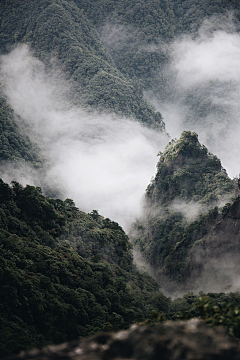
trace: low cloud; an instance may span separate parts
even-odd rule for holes
[[[207,207],[197,202],[192,201],[188,202],[181,201],[175,200],[177,201],[173,201],[169,206],[169,210],[175,211],[176,212],[180,212],[183,216],[188,222],[192,222],[198,219],[200,215],[206,212],[207,211]]]
[[[3,94],[16,113],[23,119],[20,125],[29,128],[28,135],[35,141],[39,142],[44,149],[48,159],[41,182],[51,187],[51,182],[61,188],[62,196],[72,198],[80,209],[87,212],[97,209],[102,215],[117,221],[126,229],[141,212],[141,199],[148,184],[155,171],[158,151],[164,147],[168,140],[167,136],[143,126],[136,121],[95,113],[91,115],[80,107],[73,106],[68,100],[68,83],[57,74],[49,74],[42,63],[33,57],[27,46],[23,45],[18,47],[7,55],[1,56],[1,81],[3,85]],[[0,170],[9,181],[11,173],[5,167]],[[26,176],[30,183],[36,184],[34,177]],[[19,175],[19,181],[22,182],[23,178]],[[16,172],[14,178],[18,177]]]
[[[239,137],[240,127],[240,107],[239,103],[240,85],[240,34],[235,31],[235,27],[231,19],[232,15],[220,17],[215,16],[204,21],[196,37],[185,36],[175,40],[169,47],[170,63],[159,71],[159,81],[165,78],[168,95],[167,100],[156,92],[154,96],[154,89],[149,93],[144,94],[155,107],[162,112],[166,126],[166,130],[172,138],[179,137],[183,130],[190,130],[198,133],[200,141],[206,145],[210,151],[219,157],[231,177],[236,176],[240,171],[239,157],[240,147]]]

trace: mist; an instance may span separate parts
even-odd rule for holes
[[[175,40],[168,48],[170,60],[167,66],[162,67],[156,76],[160,81],[164,78],[166,82],[166,89],[170,89],[167,97],[157,93],[157,89],[144,93],[149,101],[162,113],[166,126],[166,130],[172,138],[178,138],[183,130],[190,130],[198,133],[200,142],[206,145],[210,151],[221,159],[223,166],[231,177],[238,175],[240,168],[239,160],[240,144],[238,134],[240,130],[240,106],[239,102],[240,88],[240,34],[235,31],[234,25],[231,20],[231,13],[227,19],[223,20],[216,16],[204,21],[196,37],[184,36]]]
[[[196,37],[182,36],[168,46],[169,63],[160,68],[155,80],[165,81],[166,93],[161,93],[161,86],[153,88],[149,91],[145,91],[144,95],[163,115],[167,131],[171,138],[179,138],[183,130],[195,131],[199,137],[199,141],[207,147],[209,151],[220,158],[222,164],[231,177],[238,176],[240,171],[240,163],[239,159],[240,147],[239,135],[240,131],[240,105],[239,101],[240,93],[240,35],[235,29],[230,17],[221,23],[217,17],[205,20]],[[193,291],[196,295],[199,291],[210,292],[218,292],[239,291],[239,254],[230,253],[226,248],[226,254],[221,254],[218,259],[204,256],[198,261],[193,257],[191,266],[200,264],[203,268],[201,273],[193,273],[181,286],[171,281],[168,276],[164,277],[161,274],[161,269],[156,268],[151,272],[160,284],[164,294],[173,297],[181,296],[188,291]],[[169,207],[174,211],[180,212],[189,223],[198,219],[199,215],[207,212],[207,208],[199,204],[174,201]],[[224,232],[225,241],[231,243],[227,232]],[[224,201],[213,205],[224,206]],[[214,258],[214,246],[210,250]],[[222,199],[229,203],[232,199]],[[195,251],[198,255],[199,248]]]
[[[21,45],[7,55],[0,57],[2,91],[12,108],[23,119],[17,118],[23,131],[43,148],[46,159],[44,171],[34,170],[23,164],[17,169],[10,163],[4,163],[0,169],[1,175],[5,181],[17,180],[24,185],[28,183],[42,187],[47,190],[56,189],[59,197],[73,199],[79,209],[88,212],[98,210],[100,214],[119,222],[127,232],[134,219],[141,218],[143,209],[142,198],[146,188],[156,171],[157,153],[163,150],[170,139],[165,135],[144,127],[136,121],[100,113],[89,113],[83,108],[72,104],[69,84],[57,68],[52,72],[45,68],[44,64],[35,58],[26,45]],[[170,55],[170,62],[159,70],[159,80],[165,78],[169,96],[161,96],[156,88],[144,93],[145,97],[162,113],[167,131],[171,138],[178,138],[185,129],[198,132],[200,142],[207,146],[210,152],[218,156],[231,177],[238,175],[240,171],[239,155],[240,151],[239,133],[240,129],[240,107],[239,103],[240,87],[240,36],[235,30],[230,18],[220,23],[217,18],[205,20],[196,37],[185,36],[177,39],[170,45],[163,44],[150,47],[146,51],[155,52],[161,47]],[[212,280],[207,281],[200,279],[196,291],[202,290],[201,286],[204,282],[204,291],[211,291],[213,282],[216,290],[223,291],[225,287],[234,283],[234,288],[238,288],[238,281],[229,277],[223,283],[214,280],[215,268],[217,273],[220,263],[217,261],[205,268],[203,277],[207,279],[210,273],[213,272]],[[188,223],[195,220],[207,209],[194,203],[173,202],[169,210],[181,212]],[[116,46],[124,47],[124,42],[131,44],[130,29],[115,28],[123,34]],[[153,271],[135,249],[135,261],[153,275]],[[111,44],[116,37],[108,38],[109,29],[105,30],[105,36]],[[231,268],[228,273],[234,273]],[[162,282],[162,289],[166,291]]]
[[[158,151],[164,148],[168,140],[166,135],[147,128],[136,121],[97,113],[90,113],[79,106],[73,106],[69,101],[67,81],[57,73],[49,74],[42,62],[33,57],[27,45],[20,45],[7,55],[3,55],[0,60],[1,72],[2,91],[14,111],[22,118],[17,120],[23,131],[27,132],[28,136],[42,147],[46,158],[45,169],[39,175],[37,171],[26,167],[17,169],[9,163],[2,164],[0,171],[5,180],[15,180],[24,184],[28,183],[49,188],[57,187],[62,198],[72,198],[81,211],[91,212],[94,208],[102,215],[120,223],[126,231],[134,219],[141,214],[141,200],[150,179],[155,172]]]

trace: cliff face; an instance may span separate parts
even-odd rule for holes
[[[212,329],[203,322],[196,319],[188,321],[169,322],[159,325],[150,327],[135,325],[128,330],[115,333],[103,333],[77,342],[48,347],[41,350],[34,350],[9,359],[10,360],[48,360],[53,359],[58,360],[63,359],[86,360],[111,360],[115,359],[150,360],[156,359],[167,360],[175,360],[179,359],[184,360],[209,360],[240,359],[240,350],[239,343],[227,337],[225,333],[222,329]]]

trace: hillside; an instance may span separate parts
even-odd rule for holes
[[[41,189],[30,186],[23,187],[15,182],[10,186],[1,180],[0,185],[0,211],[1,215],[0,232],[1,259],[0,264],[0,282],[1,286],[0,299],[1,308],[0,337],[0,356],[15,354],[26,348],[37,347],[52,343],[58,343],[95,333],[101,330],[110,331],[125,328],[134,322],[144,320],[153,309],[167,311],[169,300],[159,292],[159,286],[149,275],[138,272],[133,264],[131,246],[125,233],[117,223],[104,218],[94,211],[90,214],[80,212],[69,198],[64,201],[46,198],[41,193]]]
[[[198,317],[213,326],[224,325],[230,336],[240,337],[239,257],[240,253],[240,181],[227,175],[235,176],[239,171],[240,15],[239,0],[94,0],[0,0],[0,311],[0,357],[7,357],[29,349],[75,340],[104,331],[113,332],[124,329],[137,322],[152,325],[160,322]],[[159,148],[159,162],[154,176],[154,162]],[[128,235],[121,226],[127,229],[135,218]],[[164,323],[162,328],[175,327]],[[141,213],[141,195],[144,196]],[[152,332],[150,327],[143,331]]]
[[[143,2],[138,0],[118,2],[111,0],[104,1],[98,0],[93,2],[77,0],[73,1],[56,0],[28,1],[23,2],[19,0],[10,1],[2,0],[0,4],[0,53],[7,53],[19,43],[29,43],[36,56],[46,64],[50,73],[58,70],[68,80],[69,92],[69,101],[91,111],[97,110],[135,119],[151,127],[164,130],[164,124],[161,114],[148,103],[145,94],[152,104],[162,106],[164,102],[182,103],[187,108],[185,116],[185,124],[199,124],[199,118],[204,125],[210,127],[208,115],[221,119],[223,129],[219,128],[219,133],[226,130],[224,114],[231,109],[225,104],[211,104],[211,94],[217,91],[219,84],[213,82],[202,88],[195,87],[194,92],[190,89],[176,89],[175,71],[169,70],[172,54],[171,44],[185,35],[195,38],[203,22],[211,18],[212,28],[206,31],[210,33],[221,28],[229,34],[239,32],[239,8],[237,0],[220,0],[199,2],[192,0],[179,1],[175,0],[166,1],[150,0]]]
[[[140,251],[145,261],[151,268],[152,272],[165,289],[170,292],[177,292],[180,288],[184,291],[195,290],[210,290],[209,285],[214,279],[214,274],[208,277],[208,285],[201,278],[201,270],[209,265],[211,267],[210,261],[205,264],[207,252],[210,257],[220,258],[224,255],[238,251],[237,239],[234,234],[238,231],[238,223],[234,222],[235,229],[232,237],[229,230],[232,225],[225,226],[226,211],[235,214],[236,210],[229,210],[231,204],[226,205],[222,210],[217,207],[222,206],[229,200],[237,196],[236,182],[227,176],[226,171],[222,168],[220,160],[215,156],[209,153],[205,146],[200,144],[196,133],[185,131],[178,140],[172,140],[160,156],[155,177],[148,186],[145,196],[145,215],[133,224],[130,237],[136,249]],[[212,239],[211,233],[214,227],[222,229],[221,241],[216,242],[211,247],[219,247],[218,256],[208,246],[208,236]],[[218,291],[231,284],[220,275],[219,280],[215,282]],[[233,209],[238,206],[238,199],[233,205]],[[205,248],[205,252],[199,248]],[[194,257],[198,258],[195,263]]]
[[[221,22],[227,20],[228,12],[232,12],[233,22],[239,31],[239,24],[240,16],[238,0],[209,0],[201,2],[194,0],[186,0],[182,1],[174,0],[164,0],[166,1],[154,0],[142,1],[138,0],[117,2],[113,0],[98,0],[93,3],[81,0],[75,0],[76,4],[85,12],[102,35],[102,40],[112,57],[119,70],[124,74],[129,76],[141,89],[154,91],[154,95],[164,99],[172,95],[169,86],[168,80],[164,71],[165,67],[169,60],[170,54],[167,45],[180,36],[190,34],[193,38],[197,33],[204,20],[213,16],[219,16],[221,20],[217,23],[216,28],[221,27]]]
[[[184,124],[186,128],[206,127],[211,130],[211,136],[217,141],[217,136],[227,131],[226,114],[232,111],[228,103],[212,103],[211,93],[218,96],[219,85],[227,94],[229,85],[213,81],[201,87],[197,84],[194,89],[177,88],[176,74],[170,68],[172,60],[172,51],[171,44],[187,35],[194,39],[204,21],[210,19],[212,26],[208,31],[211,38],[211,33],[218,29],[223,29],[228,34],[239,32],[239,10],[238,1],[234,0],[229,1],[221,0],[199,2],[191,0],[179,1],[175,0],[168,1],[150,0],[143,2],[138,0],[118,2],[112,0],[104,1],[100,0],[92,2],[88,1],[41,0],[36,2],[15,0],[10,2],[2,0],[0,4],[0,53],[7,53],[18,44],[28,43],[36,56],[45,63],[50,74],[60,72],[62,77],[68,80],[68,100],[73,105],[79,105],[91,113],[95,110],[106,113],[115,114],[137,120],[146,125],[164,131],[162,115],[151,106],[147,99],[160,110],[167,104],[176,106],[180,104],[185,107]],[[218,123],[217,130],[214,123]]]
[[[201,314],[202,299],[190,293],[172,302],[159,291],[159,286],[153,278],[143,272],[139,272],[133,262],[130,242],[121,227],[115,222],[103,217],[95,210],[88,214],[79,211],[72,200],[49,199],[43,196],[40,189],[29,185],[24,187],[15,181],[10,185],[0,181],[0,243],[1,249],[0,284],[1,288],[0,301],[2,309],[0,327],[0,344],[1,356],[9,356],[32,347],[41,347],[48,344],[69,341],[101,331],[114,331],[126,328],[134,322],[151,318],[151,312],[165,314],[166,319],[189,318]],[[186,228],[182,242],[178,242],[175,254],[182,255],[189,244],[190,254],[187,265],[192,273],[199,270],[199,264],[193,262],[192,239],[200,238],[201,231],[206,235],[206,228],[211,227],[208,247],[205,242],[195,242],[194,246],[202,246],[208,252],[202,256],[205,261],[207,255],[210,259],[213,253],[208,254],[217,228],[224,229],[233,236],[230,238],[231,250],[236,253],[237,238],[232,241],[238,230],[233,222],[239,215],[239,199],[232,205],[222,209],[222,223],[216,208],[199,222],[195,222]],[[239,293],[226,295],[209,294],[211,301],[221,307],[229,303],[238,309],[240,303]],[[226,311],[226,327],[230,333],[231,325],[238,337],[237,314],[231,315]],[[202,150],[195,134],[185,133],[182,138],[192,139],[199,152]],[[223,246],[224,251],[229,250],[223,242],[218,242],[217,257]],[[209,321],[213,321],[210,304],[209,311],[202,318],[208,317]],[[225,175],[225,180],[229,187],[233,185]],[[181,273],[189,276],[189,269]],[[174,258],[175,266],[178,266],[178,259]],[[176,276],[172,268],[171,276]],[[214,325],[218,320],[215,314]],[[200,266],[204,263],[201,259]],[[161,320],[165,319],[161,314]]]
[[[0,5],[1,9],[0,15],[1,29],[0,36],[1,40],[0,49],[2,53],[19,43],[29,43],[37,57],[48,65],[50,71],[53,66],[57,66],[68,80],[71,91],[70,101],[90,110],[96,108],[101,111],[105,111],[132,118],[162,131],[164,127],[161,115],[152,108],[143,98],[129,78],[124,76],[115,66],[97,31],[81,9],[80,9],[71,1],[58,0],[54,1],[45,0],[37,1],[26,1],[14,0],[13,2],[2,1]],[[54,58],[56,64],[52,63]]]
[[[41,167],[43,164],[43,160],[41,156],[41,151],[39,147],[31,141],[17,124],[15,120],[15,116],[17,116],[4,98],[0,97],[0,133],[1,131],[0,140],[0,161],[12,161],[16,163],[19,161],[24,161],[30,163],[36,167]]]

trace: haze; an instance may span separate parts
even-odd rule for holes
[[[218,156],[231,177],[238,175],[240,171],[239,159],[240,145],[239,139],[240,123],[240,107],[239,103],[240,87],[240,34],[236,33],[230,17],[222,23],[218,17],[205,20],[195,39],[186,36],[176,40],[169,46],[170,62],[166,68],[159,70],[165,77],[170,88],[170,93],[167,101],[160,100],[159,96],[151,97],[149,93],[145,94],[157,109],[162,112],[167,131],[172,138],[178,138],[183,130],[190,130],[198,133],[200,142],[205,144],[211,152]]]
[[[136,121],[99,114],[89,114],[80,107],[76,108],[68,101],[67,82],[53,74],[49,75],[41,62],[33,57],[26,45],[21,45],[7,55],[1,56],[1,77],[4,84],[3,91],[13,109],[22,117],[23,121],[18,120],[25,130],[28,125],[28,135],[43,148],[48,159],[47,168],[43,184],[46,188],[46,178],[48,182],[47,187],[58,187],[63,198],[72,198],[81,210],[89,212],[95,209],[102,215],[120,223],[126,229],[141,212],[141,199],[148,184],[155,171],[158,150],[163,148],[168,140],[167,136],[144,127]],[[31,177],[25,166],[24,173],[19,170],[15,174],[14,178],[22,183],[30,181],[35,185],[41,185],[41,177],[36,174]],[[9,179],[14,172],[9,163],[1,169],[5,179]]]

